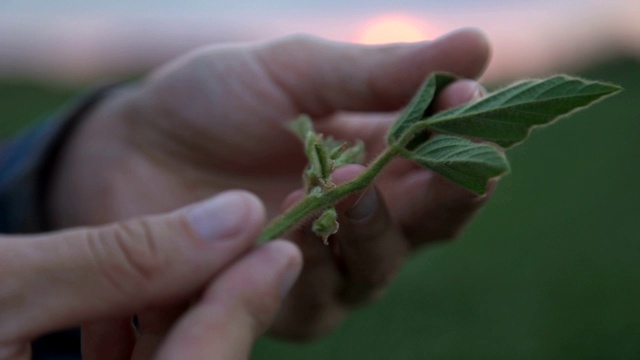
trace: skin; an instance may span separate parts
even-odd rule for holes
[[[171,210],[231,189],[243,189],[257,195],[266,207],[267,219],[275,216],[294,201],[301,188],[300,174],[305,162],[300,141],[282,125],[303,112],[313,117],[317,130],[340,139],[362,139],[372,157],[384,147],[384,136],[394,117],[431,71],[447,71],[468,79],[479,77],[488,62],[489,52],[486,37],[474,30],[461,30],[431,42],[369,46],[334,42],[306,36],[294,36],[264,43],[203,48],[178,59],[153,72],[140,83],[121,89],[102,102],[74,133],[59,157],[46,204],[53,224],[59,228],[102,224]],[[339,205],[341,229],[328,248],[305,227],[286,235],[301,251],[306,265],[270,329],[271,334],[294,339],[310,339],[336,328],[352,308],[376,298],[387,286],[411,251],[426,243],[455,237],[485,200],[409,162],[395,160],[381,176],[376,187]],[[130,314],[84,323],[85,350],[97,358],[108,344],[130,344],[122,353],[130,352],[137,341],[130,332]],[[188,304],[175,301],[159,308],[137,312],[141,323],[152,324],[153,336],[143,347],[155,350],[163,341]],[[483,95],[482,87],[472,80],[462,80],[450,85],[436,101],[436,111],[460,104]],[[362,170],[356,165],[336,170],[335,181],[346,181]]]
[[[285,295],[302,268],[302,255],[292,243],[280,240],[254,249],[253,244],[265,221],[265,210],[259,199],[250,193],[236,191],[223,193],[211,199],[170,213],[96,227],[88,227],[31,236],[0,236],[0,359],[22,360],[31,359],[30,342],[39,336],[55,330],[85,324],[91,336],[83,339],[83,359],[178,359],[246,359],[256,338],[268,328],[276,314]],[[132,314],[158,311],[178,302],[184,305],[163,317],[141,316],[137,335],[130,321],[111,322],[114,328],[104,327],[101,333],[95,324],[98,319],[130,319]],[[226,217],[231,227],[221,232],[220,221],[213,227],[200,221],[212,217],[225,218],[226,206],[238,208],[237,220]],[[169,318],[171,330],[162,321]]]

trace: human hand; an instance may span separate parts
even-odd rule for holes
[[[295,37],[260,44],[210,47],[191,53],[154,72],[141,85],[121,91],[105,101],[79,130],[62,154],[51,191],[50,210],[54,223],[61,227],[100,223],[165,211],[231,188],[242,188],[256,193],[266,204],[268,217],[274,217],[295,198],[305,160],[300,142],[282,124],[303,112],[315,119],[317,130],[340,139],[363,139],[372,158],[384,145],[384,136],[395,115],[431,71],[446,71],[470,78],[480,75],[488,59],[488,46],[483,36],[474,31],[460,31],[430,43],[367,46],[332,42],[313,38]],[[380,176],[377,189],[364,194],[356,206],[348,210],[355,202],[343,204],[341,231],[329,249],[302,230],[289,235],[302,249],[307,265],[272,330],[277,334],[304,339],[333,329],[353,306],[373,298],[386,286],[411,249],[425,243],[455,236],[484,200],[430,172],[399,159]],[[469,79],[451,84],[436,101],[436,110],[463,103],[482,93],[482,87]],[[336,180],[352,178],[359,170],[356,165],[337,170]]]
[[[227,192],[214,198],[167,214],[93,228],[85,228],[31,236],[0,236],[0,359],[22,360],[30,358],[29,342],[43,333],[81,324],[89,324],[83,331],[83,359],[97,359],[106,356],[115,359],[236,359],[247,358],[256,337],[266,330],[274,317],[283,297],[299,273],[302,258],[298,249],[289,242],[279,241],[256,248],[252,247],[264,223],[265,209],[255,196],[242,192]],[[114,325],[110,332],[102,332],[90,325],[97,319]],[[160,309],[192,300],[191,304],[171,313],[161,313]],[[131,321],[134,314],[138,316],[139,326],[135,330]]]

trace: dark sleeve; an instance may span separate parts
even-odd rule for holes
[[[77,125],[114,86],[110,85],[94,90],[76,100],[68,107],[15,137],[5,141],[0,146],[0,233],[19,233],[42,232],[50,230],[45,214],[43,204],[48,177],[56,161],[56,156]],[[79,328],[46,335],[36,340],[32,345],[32,360],[81,360]]]
[[[43,201],[45,194],[47,180],[60,149],[75,128],[75,126],[114,85],[102,87],[90,92],[75,101],[67,108],[39,123],[32,128],[24,131],[12,139],[6,140],[0,145],[0,233],[28,233],[48,231],[50,228],[44,215]]]

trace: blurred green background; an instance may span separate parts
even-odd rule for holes
[[[382,300],[357,311],[340,329],[324,339],[308,344],[293,344],[265,338],[258,345],[252,359],[640,359],[640,192],[636,187],[640,182],[640,65],[637,60],[619,59],[585,71],[580,75],[623,85],[625,92],[536,134],[525,144],[510,151],[512,174],[503,179],[493,199],[458,241],[427,248],[413,256]],[[84,90],[5,80],[0,85],[1,134],[5,136],[50,113]]]

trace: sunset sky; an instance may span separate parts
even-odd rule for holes
[[[176,2],[166,0],[94,1],[68,0],[5,0],[0,3],[0,76],[47,78],[58,81],[79,82],[146,70],[200,45],[218,42],[256,40],[303,32],[339,40],[372,43],[431,39],[459,27],[472,26],[485,30],[493,45],[493,60],[485,78],[491,81],[500,81],[523,76],[578,69],[591,63],[623,54],[640,57],[640,0],[594,0],[474,1],[400,0],[392,2],[382,0],[356,1],[297,1],[287,0],[222,2],[198,0]]]

